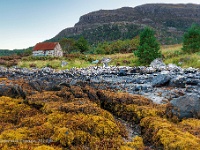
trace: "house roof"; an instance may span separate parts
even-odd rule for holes
[[[53,50],[55,48],[58,43],[59,42],[45,42],[43,43],[37,43],[33,49],[34,51],[41,50]]]

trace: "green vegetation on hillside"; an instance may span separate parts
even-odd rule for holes
[[[5,50],[1,49],[3,50],[0,49],[0,56],[4,56],[19,55],[28,55],[32,53],[32,48],[27,48],[29,49],[25,49],[13,50]]]
[[[110,42],[118,40],[122,40],[131,39],[138,35],[139,35],[140,31],[141,31],[141,27],[137,25],[131,24],[126,24],[120,23],[122,24],[105,24],[96,28],[93,28],[85,30],[80,34],[78,35],[69,36],[65,37],[54,38],[49,40],[50,41],[59,41],[64,38],[68,38],[76,40],[83,36],[88,42],[91,45],[96,45],[99,43],[106,42],[104,41]]]
[[[139,44],[139,39],[140,38],[136,37],[130,40],[119,40],[112,42],[106,42],[100,43],[95,47],[92,48],[94,49],[91,49],[91,52],[95,54],[107,54],[124,53],[130,53],[137,49],[137,48]]]

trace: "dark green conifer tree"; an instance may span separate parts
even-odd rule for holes
[[[136,55],[139,59],[139,63],[145,65],[147,65],[151,63],[151,61],[152,61],[157,58],[159,58],[163,55],[161,55],[159,43],[157,41],[154,35],[155,34],[153,30],[147,27],[141,32],[140,37],[140,42],[137,50],[135,52],[134,50],[135,57]]]
[[[191,53],[200,52],[200,26],[196,24],[193,24],[189,29],[184,35],[183,42],[183,46],[182,50],[187,53]]]

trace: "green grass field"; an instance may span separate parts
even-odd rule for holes
[[[47,66],[49,66],[56,69],[69,69],[73,67],[82,68],[97,65],[91,63],[92,61],[97,59],[100,60],[105,57],[111,58],[112,60],[109,65],[118,66],[137,66],[139,65],[137,56],[136,58],[133,53],[123,54],[116,53],[118,54],[106,55],[93,55],[71,54],[65,57],[57,59],[37,60],[31,60],[27,59],[23,60],[18,63],[18,66],[23,67],[30,68],[31,64],[34,64],[36,67],[41,68]],[[182,67],[185,68],[189,67],[200,68],[200,53],[188,54],[184,54],[181,49],[183,45],[173,45],[169,46],[163,46],[161,47],[161,51],[163,55],[163,61],[167,64],[168,64],[172,63]],[[61,65],[61,61],[63,60],[69,63],[68,64],[68,65],[62,68]]]

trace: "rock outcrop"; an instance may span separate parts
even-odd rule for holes
[[[193,68],[183,69],[175,65],[170,64],[166,66],[159,61],[157,61],[157,66],[155,63],[149,67],[139,66],[141,67],[127,67],[119,66],[121,67],[112,66],[103,68],[101,67],[77,68],[73,68],[69,70],[65,70],[56,72],[54,69],[50,68],[35,69],[15,68],[11,68],[9,69],[1,67],[0,70],[0,77],[8,78],[8,79],[17,81],[18,79],[22,79],[27,81],[27,85],[29,88],[39,92],[44,91],[60,91],[63,86],[68,87],[70,86],[87,84],[96,89],[100,89],[104,90],[109,89],[117,91],[122,91],[127,92],[131,94],[137,94],[142,95],[150,99],[155,103],[160,104],[164,103],[168,103],[173,100],[182,96],[186,96],[191,94],[199,97],[200,93],[200,73],[198,69]],[[0,85],[0,95],[15,97],[26,97],[26,86],[24,89],[23,85],[17,85],[11,82],[10,84],[2,82]],[[171,103],[173,107],[180,107],[181,110],[183,110],[181,105],[183,102],[179,103],[177,102],[175,103]],[[76,95],[80,98],[79,94]],[[187,98],[183,99],[186,100]]]
[[[193,68],[183,69],[174,65],[162,65],[159,68],[159,62],[156,66],[146,67],[142,66],[138,67],[105,67],[74,68],[67,70],[57,71],[51,68],[34,69],[18,68],[9,68],[0,67],[0,136],[5,142],[0,143],[0,147],[4,149],[54,149],[66,148],[69,149],[119,149],[159,149],[190,149],[199,150],[200,146],[200,95],[200,73],[198,69]]]
[[[134,32],[139,31],[146,26],[150,26],[156,30],[156,36],[158,37],[159,41],[165,44],[176,43],[180,42],[184,32],[194,23],[200,23],[200,5],[190,4],[148,4],[144,5],[138,6],[134,8],[128,7],[124,7],[119,9],[111,10],[101,10],[89,13],[81,16],[78,23],[76,23],[74,27],[64,29],[57,35],[52,40],[57,40],[66,37],[70,37],[82,35],[88,40],[92,43],[92,39],[89,38],[95,35],[99,34],[102,32],[104,33],[109,30],[121,35],[117,38],[124,39],[123,35],[127,32],[130,32],[130,28],[134,28],[135,31],[131,31],[136,33],[128,38],[132,38],[139,32]],[[101,41],[101,39],[95,38],[93,42]],[[107,33],[107,41],[111,38]]]

